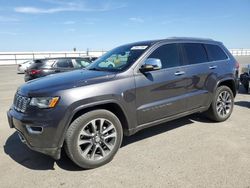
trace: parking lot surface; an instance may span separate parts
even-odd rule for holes
[[[102,167],[91,170],[82,170],[72,163],[65,155],[58,162],[42,154],[29,150],[25,145],[21,143],[17,135],[14,130],[9,128],[6,115],[6,112],[11,104],[16,90],[20,85],[24,83],[22,74],[17,74],[16,70],[16,66],[0,66],[0,181],[0,187],[70,187],[179,187],[250,187],[250,94],[246,94],[241,89],[235,100],[234,110],[230,119],[222,123],[215,123],[208,120],[200,115],[193,115],[144,130],[130,137],[125,137],[123,144],[112,162]]]

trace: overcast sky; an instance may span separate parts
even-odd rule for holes
[[[154,0],[51,0],[0,0],[0,51],[46,51],[71,50],[75,47],[79,50],[85,50],[88,48],[92,50],[107,50],[121,44],[143,40],[156,39],[165,38],[175,36],[198,37],[211,38],[221,41],[229,48],[250,48],[250,0]]]

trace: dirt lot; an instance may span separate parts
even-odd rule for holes
[[[18,86],[23,83],[23,75],[16,73],[16,66],[0,66],[0,175],[0,187],[78,187],[82,186],[87,187],[198,187],[250,187],[250,94],[246,94],[242,91],[237,95],[233,114],[228,121],[221,123],[214,123],[199,115],[194,115],[151,128],[140,132],[133,136],[125,139],[121,148],[113,161],[106,165],[97,169],[91,170],[82,170],[76,166],[64,156],[61,160],[56,161],[42,154],[37,153],[30,150],[20,142],[17,135],[14,130],[9,128],[7,123],[6,112],[13,101],[13,96]]]

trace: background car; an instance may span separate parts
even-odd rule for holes
[[[92,58],[91,57],[87,57],[81,58],[82,57],[72,58],[67,57],[65,58],[54,58],[40,59],[34,60],[34,62],[26,71],[24,80],[27,81],[38,78],[46,76],[52,74],[63,72],[70,71],[87,67],[92,62]]]
[[[34,64],[34,61],[32,60],[28,60],[30,61],[25,61],[25,62],[18,65],[17,69],[18,73],[25,73],[26,70],[30,67],[33,62]]]
[[[250,64],[248,64],[247,67],[243,67],[242,70],[242,74],[240,76],[240,81],[241,83],[244,87],[247,92],[249,92],[250,90]]]

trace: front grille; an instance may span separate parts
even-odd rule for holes
[[[14,100],[14,106],[15,110],[16,110],[23,113],[25,112],[29,104],[30,100],[30,98],[22,96],[17,93],[16,94]]]

